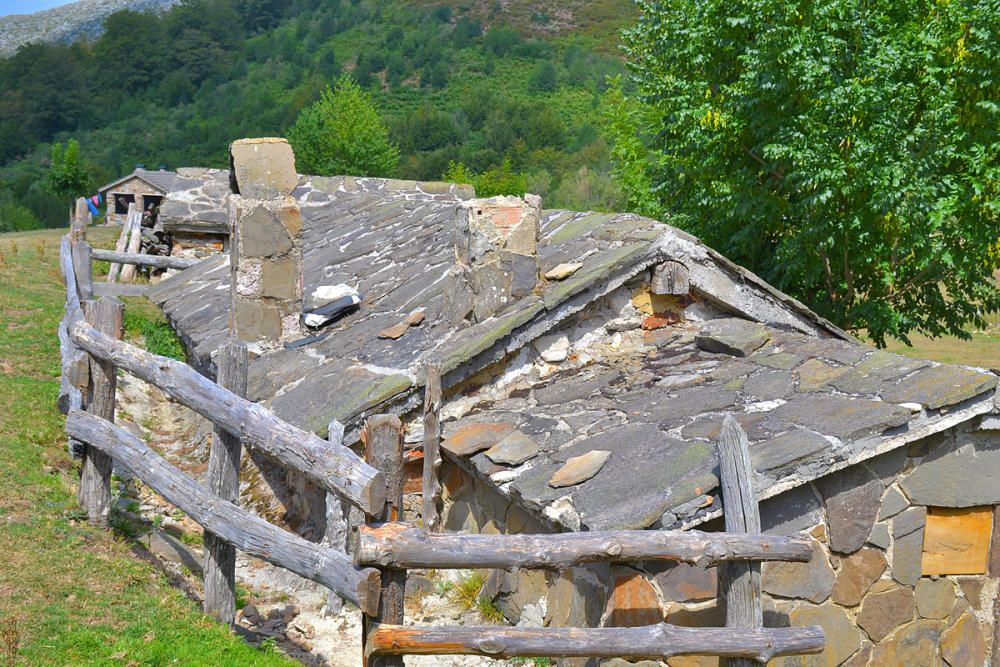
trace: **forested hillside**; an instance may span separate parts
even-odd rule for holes
[[[402,2],[395,0],[185,0],[161,16],[123,11],[109,17],[103,35],[92,43],[29,45],[0,63],[0,229],[64,224],[69,194],[51,186],[49,161],[53,143],[78,139],[87,182],[79,196],[143,163],[149,166],[226,166],[226,147],[236,137],[286,134],[300,113],[345,72],[373,95],[402,154],[397,175],[405,178],[440,179],[451,163],[463,163],[471,173],[515,176],[553,205],[609,209],[620,199],[609,178],[608,148],[600,133],[600,102],[608,77],[624,71],[617,49],[618,30],[635,12],[630,0],[566,3],[499,2],[458,5]]]

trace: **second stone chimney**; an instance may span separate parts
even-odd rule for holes
[[[266,351],[302,336],[301,318],[303,302],[302,220],[297,202],[291,195],[298,182],[292,149],[284,138],[240,139],[231,145],[231,185],[234,193],[230,198],[231,304],[231,333],[235,337]]]
[[[537,252],[541,206],[541,198],[527,193],[524,198],[504,196],[464,201],[457,208],[454,243],[457,264],[451,269],[446,294],[446,311],[455,326],[465,320],[481,323],[511,303],[531,293],[538,282],[539,266]]]

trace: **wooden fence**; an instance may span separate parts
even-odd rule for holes
[[[807,541],[761,534],[746,437],[732,418],[727,419],[718,443],[727,532],[673,531],[616,531],[539,535],[475,535],[439,533],[437,472],[441,397],[440,371],[429,365],[425,401],[424,511],[426,529],[403,523],[403,451],[400,419],[389,414],[370,417],[362,431],[365,459],[344,445],[336,428],[327,441],[284,422],[263,407],[245,399],[247,359],[245,344],[231,340],[217,354],[218,384],[183,363],[154,355],[121,341],[123,303],[111,296],[94,300],[91,259],[101,257],[139,264],[150,258],[91,251],[85,240],[85,225],[77,218],[61,244],[60,261],[66,284],[66,310],[59,332],[62,361],[61,409],[67,414],[66,429],[70,442],[83,459],[79,497],[91,523],[106,527],[110,512],[112,462],[118,463],[200,524],[205,530],[205,609],[229,625],[235,622],[235,548],[321,584],[363,611],[363,662],[366,667],[403,665],[403,654],[471,654],[492,657],[613,657],[656,660],[683,654],[724,656],[737,666],[785,655],[820,652],[826,643],[821,627],[764,629],[761,608],[760,561],[808,561],[813,553]],[[721,566],[720,591],[727,606],[727,628],[686,628],[665,624],[628,628],[433,627],[404,624],[403,605],[407,568],[564,568],[595,561],[637,561],[658,559]],[[365,512],[353,560],[342,548],[311,542],[259,518],[238,505],[238,472],[243,444],[269,454],[330,493]],[[149,383],[215,424],[206,486],[181,472],[132,434],[114,425],[115,377],[119,368]]]

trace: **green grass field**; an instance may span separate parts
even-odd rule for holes
[[[75,498],[78,469],[66,453],[63,420],[55,405],[59,384],[59,353],[56,329],[62,314],[64,295],[57,263],[60,231],[0,235],[0,666],[16,647],[17,656],[12,665],[283,665],[296,664],[275,652],[253,648],[200,613],[197,605],[171,586],[157,570],[134,557],[125,538],[91,528],[81,521]],[[111,230],[96,229],[90,233],[94,245],[111,245]]]

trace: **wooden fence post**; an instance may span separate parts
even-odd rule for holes
[[[726,531],[759,534],[761,530],[759,508],[755,490],[747,436],[731,414],[725,417],[718,446],[720,473]],[[759,562],[738,561],[727,563],[720,567],[720,595],[726,601],[726,627],[759,628],[763,626],[761,571]],[[759,667],[759,663],[750,658],[728,658],[728,667]]]
[[[322,543],[331,548],[347,552],[348,535],[350,531],[349,514],[339,496],[327,491],[325,500],[326,504],[325,513],[326,524]],[[337,593],[332,590],[328,592],[325,615],[332,616],[339,614],[343,606],[343,600]],[[337,420],[331,420],[328,427],[328,441],[342,444],[345,431],[344,425]]]
[[[78,499],[87,512],[88,520],[91,524],[107,528],[111,505],[111,490],[112,458],[92,447],[86,447],[84,451]],[[116,390],[116,368],[113,363],[101,361],[91,356],[89,361],[91,381],[87,411],[110,422],[114,422]],[[96,301],[84,302],[85,316],[88,322],[101,332],[121,339],[124,304],[114,297],[106,297]]]
[[[116,252],[125,252],[130,238],[133,220],[134,204],[130,204],[127,218],[117,241],[115,249]],[[117,282],[122,265],[118,263],[110,263],[107,279],[109,283]]]
[[[204,572],[204,610],[232,628],[235,622],[236,602],[235,573],[236,557],[235,547],[206,530],[204,534],[205,555]],[[213,434],[208,467],[208,483],[210,491],[223,500],[239,505],[239,477],[241,453],[241,439],[216,426]],[[242,397],[246,397],[248,357],[247,347],[243,342],[232,340],[220,347],[216,360],[217,374],[217,384]]]
[[[70,238],[73,243],[86,240],[87,227],[90,222],[90,214],[89,209],[84,198],[77,198],[75,205],[75,213],[71,208]]]
[[[441,463],[439,449],[441,436],[440,421],[440,411],[442,402],[441,369],[439,364],[428,364],[425,369],[425,391],[423,421],[424,427],[423,448],[422,509],[423,526],[429,531],[438,531],[440,527],[440,511],[439,504],[441,491],[438,476]]]
[[[365,442],[367,463],[384,473],[387,489],[385,506],[379,516],[369,515],[367,523],[401,520],[403,511],[403,466],[402,425],[398,417],[391,415],[375,415],[367,420]],[[374,632],[380,624],[402,625],[404,617],[404,602],[406,570],[381,568],[381,591],[378,612],[374,617],[365,616],[363,620],[363,650],[365,667],[404,667],[402,656],[368,656],[366,651],[369,633]]]
[[[81,240],[72,244],[71,251],[72,258],[76,280],[77,293],[81,302],[86,301],[93,298],[92,258],[92,247],[85,241]]]
[[[136,209],[135,204],[129,206],[129,215],[128,220],[132,222],[130,226],[131,230],[130,235],[126,248],[126,252],[132,254],[138,253],[141,247],[142,231],[142,211]],[[136,266],[127,264],[122,266],[119,274],[120,282],[125,283],[130,283],[134,278],[136,271]]]

